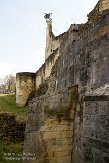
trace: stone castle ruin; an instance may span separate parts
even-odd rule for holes
[[[50,19],[50,15],[45,15],[47,25],[46,34],[45,62],[39,70],[35,73],[31,73],[27,72],[23,73],[18,73],[16,76],[16,102],[19,107],[26,105],[28,102],[28,116],[26,126],[24,148],[24,152],[33,154],[35,158],[24,160],[24,162],[33,163],[109,163],[109,0],[99,0],[93,11],[88,14],[88,21],[84,24],[71,24],[70,28],[65,32],[58,36],[55,36],[52,31],[52,20]]]

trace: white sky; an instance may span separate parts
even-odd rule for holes
[[[46,23],[44,19],[44,13],[53,13],[52,17],[53,21],[53,26],[54,34],[56,35],[60,34],[65,31],[69,28],[70,24],[77,23],[85,23],[87,20],[87,15],[94,7],[98,0],[43,0],[0,0],[0,77],[2,77],[6,75],[11,73],[15,75],[15,73],[20,72],[36,72],[40,66],[44,63],[44,59],[45,39]]]

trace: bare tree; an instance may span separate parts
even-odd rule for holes
[[[3,79],[0,79],[0,93],[15,93],[16,81],[15,75],[14,77],[12,74],[8,74],[10,75],[6,75]]]

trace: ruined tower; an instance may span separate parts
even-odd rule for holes
[[[45,56],[45,60],[58,48],[59,48],[61,41],[62,40],[60,40],[56,37],[55,36],[52,31],[52,21],[51,16],[50,18],[51,12],[50,14],[46,14],[45,17],[47,25],[46,30],[46,41]]]
[[[35,75],[36,75],[35,73],[25,72],[19,72],[21,73],[17,73],[16,76],[16,104],[18,107],[22,107],[26,105],[28,101],[28,99],[30,95],[34,90],[35,92]]]

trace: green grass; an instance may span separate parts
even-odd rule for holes
[[[20,108],[16,106],[16,99],[15,95],[1,94],[0,95],[0,112],[7,112],[12,113],[16,116],[23,118],[27,117],[26,116],[26,109],[27,111],[26,107],[22,107]]]
[[[16,158],[20,158],[20,157],[23,152],[23,145],[20,143],[16,144],[18,143],[6,142],[0,141],[0,163],[21,163],[21,159],[19,160],[16,159],[14,160],[11,159],[11,160],[5,158],[11,158],[9,157],[14,158],[12,157]]]

